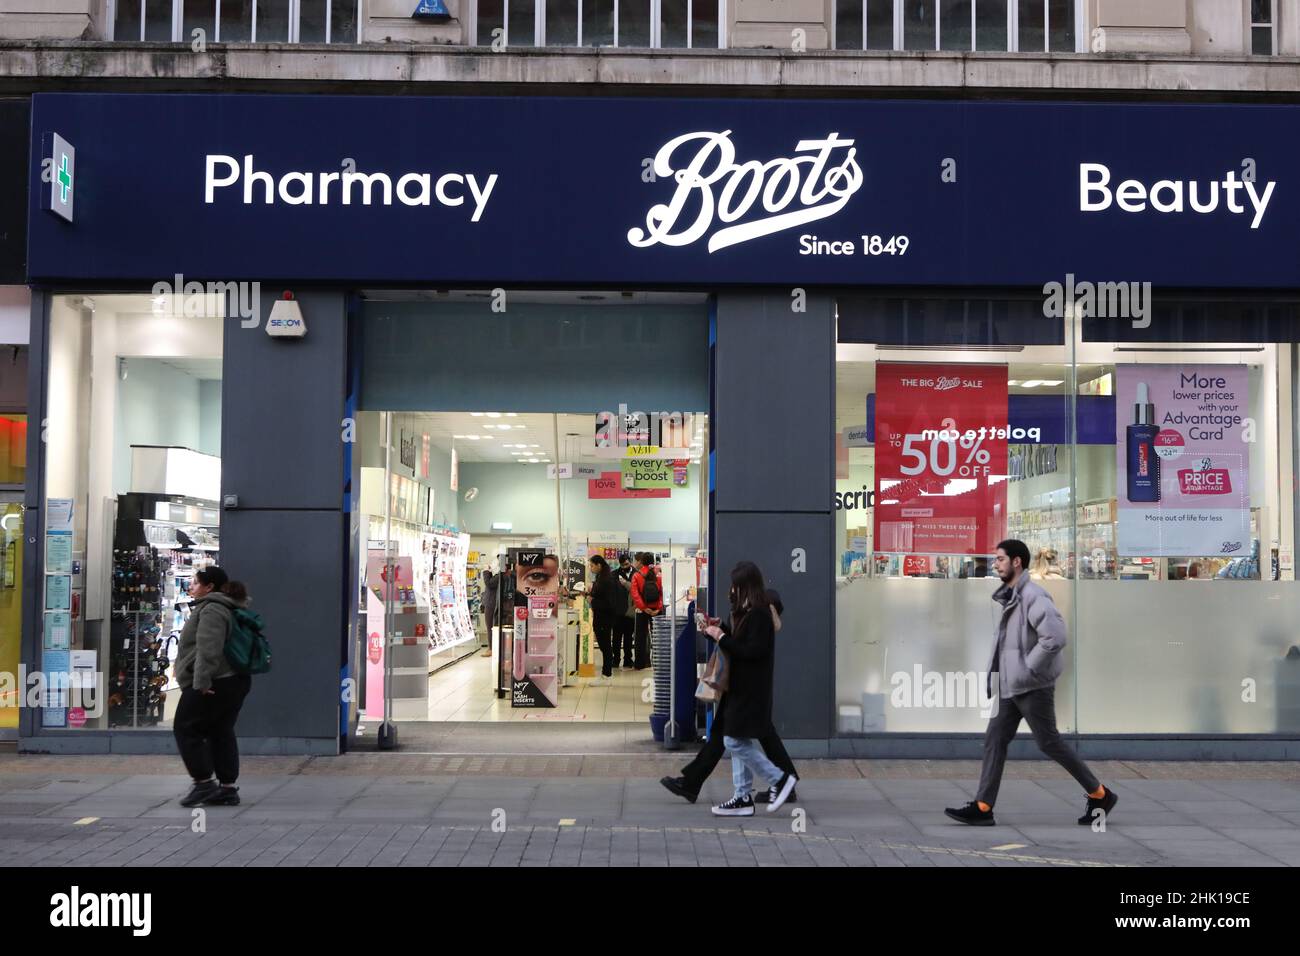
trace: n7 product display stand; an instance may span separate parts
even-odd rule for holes
[[[554,594],[529,596],[526,606],[516,606],[512,665],[512,707],[527,708],[555,708],[558,703],[559,667],[558,597]]]

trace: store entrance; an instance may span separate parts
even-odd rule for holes
[[[385,719],[440,725],[497,725],[497,733],[551,725],[621,724],[648,743],[668,719],[673,636],[681,633],[707,572],[708,485],[708,303],[705,296],[611,293],[511,293],[502,312],[473,293],[369,295],[364,310],[362,375],[355,450],[356,523],[358,728],[362,736]],[[687,692],[684,721],[693,725],[693,698]]]

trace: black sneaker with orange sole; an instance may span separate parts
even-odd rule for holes
[[[996,825],[992,809],[986,811],[981,809],[976,801],[971,801],[959,808],[945,808],[945,815],[958,822],[974,826],[992,826]]]

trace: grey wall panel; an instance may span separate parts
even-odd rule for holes
[[[26,410],[28,401],[28,370],[29,350],[27,345],[18,345],[0,344],[0,408],[6,411],[21,412]]]
[[[241,714],[237,730],[240,737],[301,737],[338,738],[340,699],[340,640],[346,623],[338,592],[346,580],[345,519],[340,511],[225,511],[222,516],[222,564],[231,577],[247,583],[255,610],[261,614],[273,651],[272,672],[254,677],[253,688]]]
[[[506,312],[494,312],[489,301],[466,304],[372,301],[365,303],[361,409],[475,411],[494,408],[519,412],[617,413],[622,402],[633,412],[702,412],[707,404],[707,307],[628,305],[598,307],[508,302]],[[510,382],[509,398],[503,403],[502,386]]]
[[[227,320],[224,341],[222,408],[222,494],[238,494],[241,508],[295,508],[337,510],[341,507],[344,477],[342,423],[344,415],[347,342],[344,293],[334,292],[306,292],[298,297],[309,333],[302,339],[274,339],[265,334],[265,316],[273,306],[273,293],[264,285],[262,300],[263,324],[256,328],[243,328],[238,318]]]
[[[812,739],[830,737],[832,723],[834,573],[830,565],[832,526],[831,515],[783,514],[739,514],[718,512],[716,519],[715,574],[718,613],[724,614],[731,570],[739,560],[752,560],[761,568],[770,587],[779,591],[786,609],[782,631],[777,635],[776,673],[774,689],[774,719],[781,737]],[[801,573],[792,570],[792,550],[801,547],[806,555],[806,570]]]
[[[833,300],[809,296],[805,312],[792,312],[790,295],[722,294],[717,302],[716,400],[714,427],[716,460],[717,511],[830,511],[833,503],[835,330]]]

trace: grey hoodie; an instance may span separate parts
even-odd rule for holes
[[[1065,623],[1049,594],[1026,573],[1022,572],[1014,587],[1003,585],[993,595],[993,600],[1002,606],[995,645],[990,659],[987,692],[992,697],[992,672],[999,672],[1000,697],[1004,699],[1053,685],[1063,670],[1064,662],[1061,653],[1067,642]]]
[[[213,681],[237,673],[224,655],[224,646],[229,632],[233,609],[242,606],[223,593],[214,591],[193,602],[190,615],[180,635],[175,672],[177,683],[183,689],[192,688],[200,691],[210,689]]]

